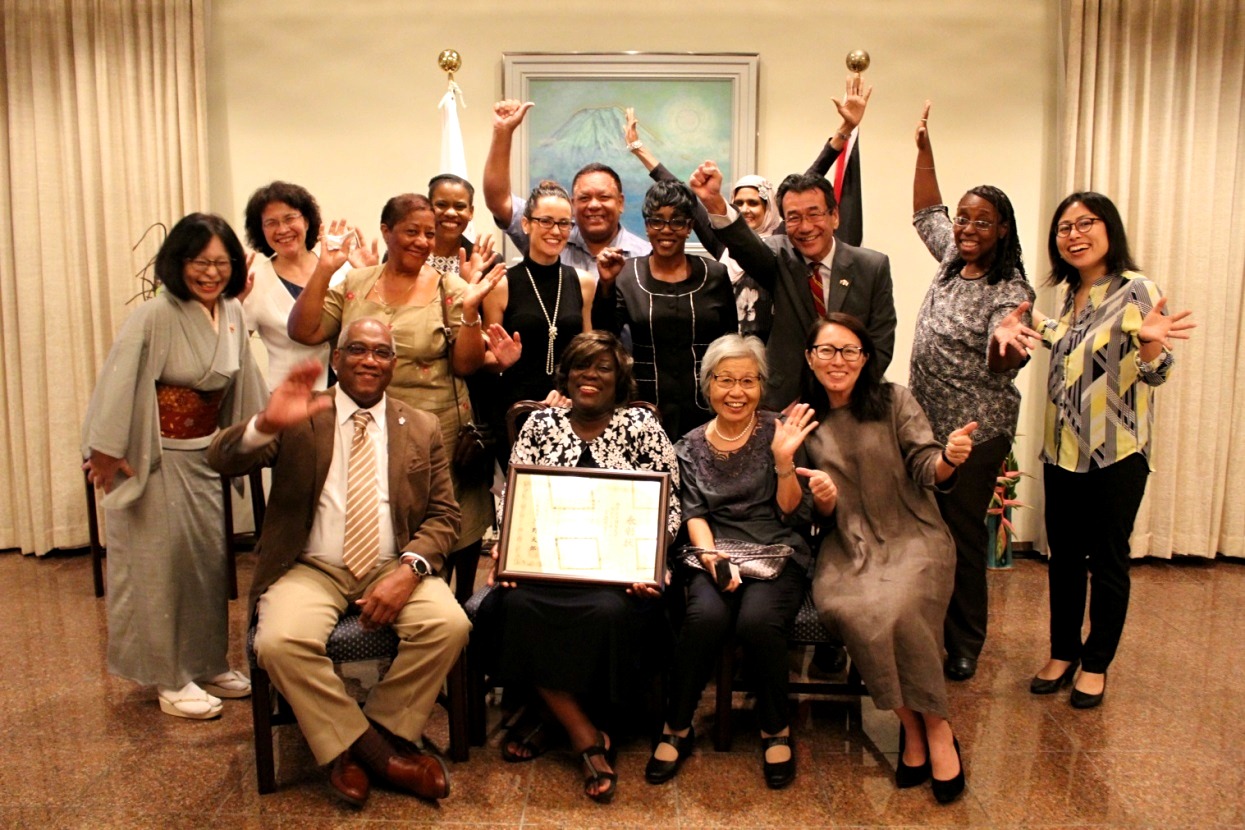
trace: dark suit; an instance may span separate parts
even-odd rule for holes
[[[765,405],[780,410],[801,396],[800,379],[805,363],[803,355],[805,336],[817,317],[812,294],[808,284],[809,266],[785,235],[774,235],[762,241],[741,217],[717,231],[718,238],[725,243],[732,258],[772,295],[774,303],[774,325],[767,344],[769,371]],[[885,254],[835,241],[827,312],[845,312],[861,319],[873,340],[876,350],[874,370],[880,377],[888,366],[893,353],[896,322],[889,259]]]
[[[284,430],[274,441],[250,453],[239,448],[247,423],[240,423],[218,434],[208,451],[209,464],[225,475],[239,476],[265,465],[273,466],[272,488],[257,550],[259,558],[251,593],[251,610],[256,619],[255,651],[257,660],[292,707],[319,763],[329,763],[367,730],[369,718],[409,741],[419,739],[443,680],[465,644],[471,626],[442,578],[421,578],[392,626],[400,639],[399,652],[385,678],[373,688],[363,714],[336,674],[322,647],[343,611],[379,580],[403,565],[392,559],[358,580],[346,570],[299,557],[305,550],[332,461],[337,432],[336,405]],[[389,504],[397,550],[421,554],[438,571],[457,538],[460,518],[437,420],[388,396],[386,410]]]

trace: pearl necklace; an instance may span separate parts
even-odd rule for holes
[[[727,443],[732,443],[737,441],[744,437],[751,432],[756,420],[756,414],[755,409],[743,430],[733,436],[729,436],[722,432],[718,423],[718,419],[716,416],[713,421],[713,429],[715,433]]]
[[[552,376],[554,372],[554,346],[557,335],[557,329],[556,322],[560,306],[560,299],[562,291],[563,280],[560,267],[557,271],[557,289],[553,313],[551,317],[538,290],[535,280],[530,270],[525,268],[532,287],[548,326],[548,340],[545,367],[546,375]]]

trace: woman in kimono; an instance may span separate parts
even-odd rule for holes
[[[251,682],[227,666],[227,572],[220,477],[206,464],[205,453],[216,431],[254,413],[266,403],[263,381],[249,351],[241,305],[235,298],[248,278],[244,252],[233,230],[218,216],[194,212],[176,223],[154,260],[158,293],[131,314],[119,333],[96,384],[84,426],[83,449],[89,481],[103,490],[107,520],[109,671],[142,684],[156,686],[162,712],[179,717],[205,720],[221,714],[221,697],[248,697]]]

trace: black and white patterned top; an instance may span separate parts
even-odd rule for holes
[[[681,520],[680,485],[679,469],[673,447],[654,414],[650,410],[638,407],[624,407],[617,409],[605,431],[591,442],[584,442],[572,429],[568,408],[552,407],[532,414],[523,425],[511,453],[510,463],[563,467],[583,466],[578,462],[586,451],[599,469],[642,470],[670,473],[671,479],[669,498],[668,529],[671,534],[677,533]],[[504,495],[498,502],[498,517],[504,513]]]
[[[940,260],[940,267],[926,294],[918,317],[910,364],[909,387],[926,414],[937,440],[946,443],[949,433],[973,420],[980,424],[972,439],[978,444],[997,437],[1014,438],[1020,403],[1020,393],[1013,382],[1018,370],[992,374],[987,363],[990,337],[1000,320],[1023,302],[1032,302],[1035,296],[1031,285],[1018,270],[991,286],[985,278],[965,279],[954,265],[957,255],[947,206],[938,204],[915,212],[913,224],[929,251]]]

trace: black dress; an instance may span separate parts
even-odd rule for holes
[[[671,638],[660,599],[628,595],[623,587],[583,585],[569,586],[531,583],[501,592],[499,619],[492,624],[502,621],[500,667],[506,687],[541,687],[579,694],[590,711],[607,706],[626,708],[637,701],[642,680],[650,677],[669,652]],[[551,409],[534,414],[525,425],[516,443],[511,462],[592,468],[639,469],[671,472],[672,480],[669,525],[671,532],[679,526],[678,469],[673,450],[648,410],[619,409],[607,430],[592,442],[584,442],[571,431],[567,410]]]
[[[598,283],[597,299],[593,304],[593,325],[616,333],[630,326],[638,400],[651,402],[658,406],[666,433],[673,441],[709,420],[713,414],[697,383],[700,362],[709,344],[718,337],[739,331],[734,296],[725,265],[702,257],[688,255],[689,277],[677,283],[662,282],[651,275],[648,256],[627,260],[615,282],[613,298],[605,298]]]
[[[583,297],[577,272],[570,266],[559,263],[539,265],[527,257],[507,274],[508,300],[501,324],[511,334],[520,334],[522,350],[519,360],[502,374],[503,395],[502,412],[518,400],[543,400],[554,387],[554,376],[561,354],[574,336],[583,331]],[[549,344],[549,318],[554,320],[556,333],[551,354]]]

